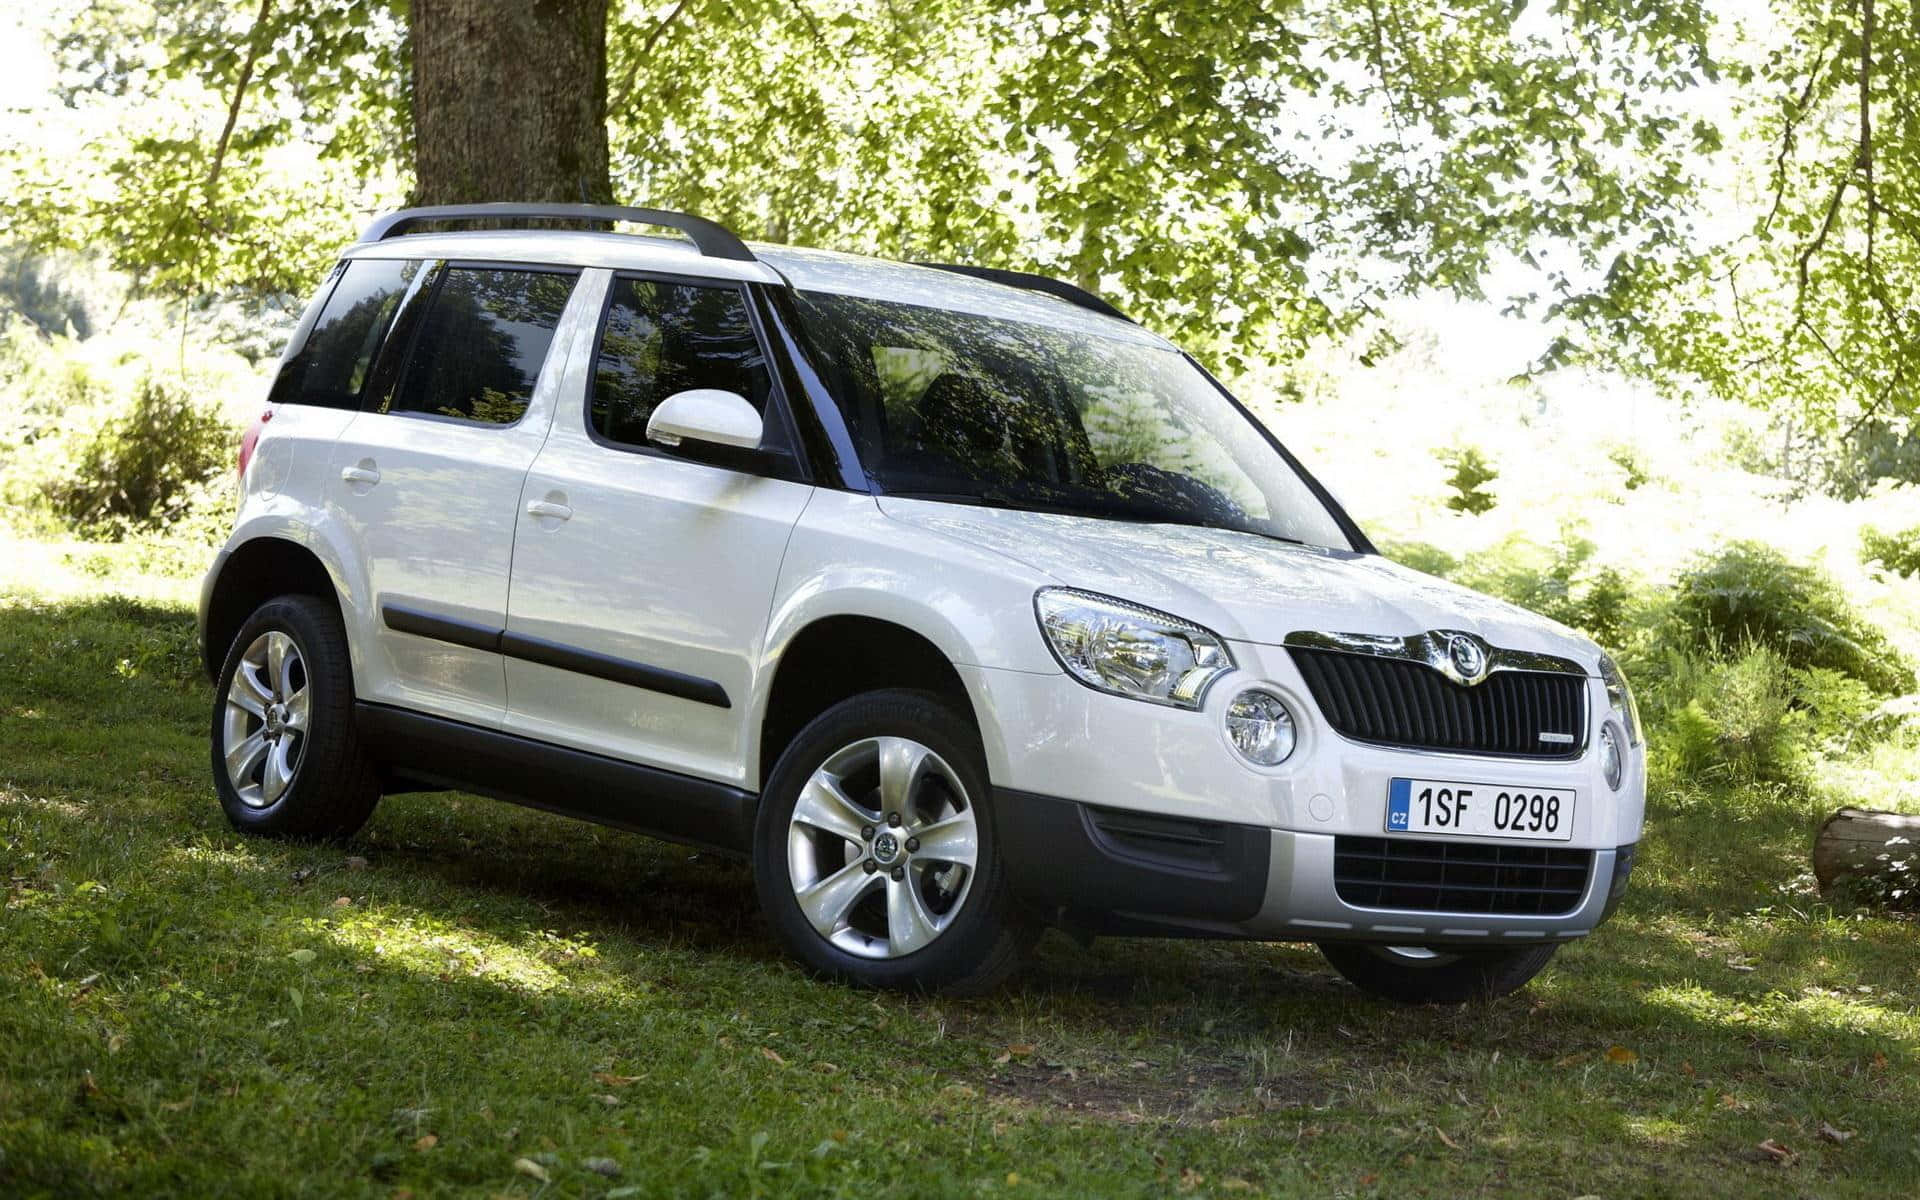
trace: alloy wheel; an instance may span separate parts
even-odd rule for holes
[[[949,928],[960,913],[971,888],[980,851],[976,809],[955,770],[933,750],[910,738],[887,736],[859,740],[832,754],[814,771],[801,791],[788,825],[787,854],[790,883],[802,914],[818,934],[841,950],[864,958],[892,959],[923,949]]]
[[[304,658],[292,637],[278,630],[269,630],[255,639],[241,656],[226,696],[221,747],[230,783],[241,801],[250,808],[267,808],[278,802],[290,786],[299,767],[310,721],[310,692]]]

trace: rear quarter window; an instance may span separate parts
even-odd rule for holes
[[[302,345],[286,359],[270,393],[270,401],[357,410],[372,366],[403,298],[427,265],[417,260],[360,259],[347,262]]]

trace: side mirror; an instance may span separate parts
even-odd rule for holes
[[[682,391],[670,396],[655,407],[647,424],[647,440],[675,448],[685,441],[751,450],[758,447],[764,433],[762,417],[742,395],[727,390],[702,388]]]

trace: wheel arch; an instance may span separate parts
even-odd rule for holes
[[[332,605],[337,613],[342,609],[339,590],[332,573],[310,547],[291,539],[270,533],[249,539],[231,548],[216,567],[217,574],[209,580],[201,642],[202,662],[210,678],[217,677],[235,635],[247,619],[261,604],[280,594],[303,594],[315,596]]]
[[[948,701],[984,738],[990,735],[980,720],[979,708],[951,654],[924,633],[896,620],[855,611],[816,615],[783,639],[767,666],[768,680],[753,743],[757,759],[752,785],[763,789],[780,755],[805,725],[834,705],[859,694],[884,688],[910,688],[935,693]]]

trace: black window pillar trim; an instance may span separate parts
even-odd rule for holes
[[[1292,454],[1267,425],[1252,413],[1228,388],[1191,354],[1182,349],[1181,354],[1263,437],[1330,512],[1356,552],[1375,555],[1379,552],[1365,533],[1328,489]]]
[[[716,681],[654,665],[629,660],[506,629],[440,615],[403,605],[390,603],[381,605],[382,621],[389,629],[558,669],[720,708],[732,708],[731,700],[723,686]]]
[[[791,284],[772,285],[749,284],[763,328],[774,345],[776,362],[789,384],[790,409],[800,429],[801,445],[813,467],[814,482],[819,486],[865,493],[874,490],[830,390],[814,364],[803,325],[794,306]]]

